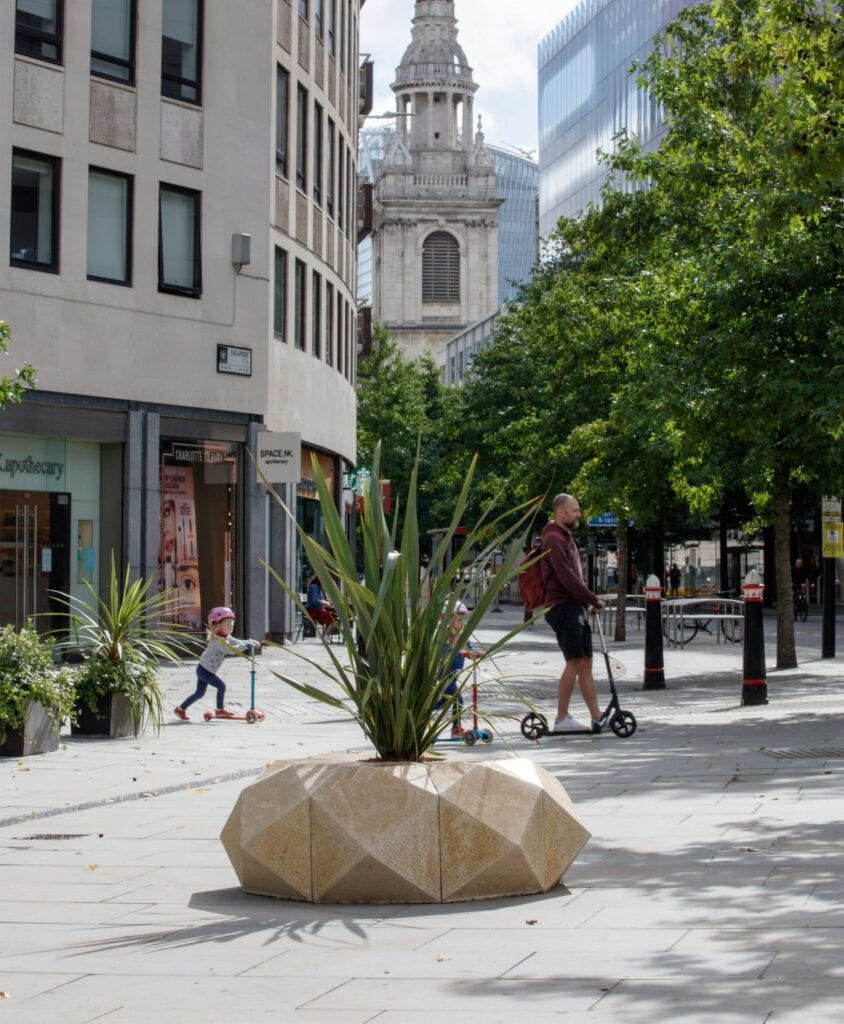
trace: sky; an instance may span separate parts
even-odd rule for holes
[[[458,37],[479,88],[475,95],[474,112],[482,115],[483,128],[487,142],[508,145],[537,156],[537,46],[540,41],[580,0],[484,0],[454,0]],[[414,0],[367,0],[361,14],[360,50],[362,54],[369,53],[375,64],[375,98],[371,112],[378,114],[395,109],[395,96],[389,87],[401,58],[411,39],[411,26],[415,5]],[[373,127],[380,122],[373,120],[368,124]]]

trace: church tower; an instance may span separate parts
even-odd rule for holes
[[[417,357],[427,348],[437,359],[451,336],[495,310],[498,302],[498,199],[493,161],[485,148],[480,122],[474,127],[473,98],[478,87],[458,40],[454,0],[416,0],[411,41],[396,72],[396,131],[375,181],[373,237],[373,319],[383,323],[408,357]]]

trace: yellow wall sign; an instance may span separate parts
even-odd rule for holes
[[[844,525],[840,522],[835,523],[829,522],[822,522],[822,558],[837,558],[844,557]]]

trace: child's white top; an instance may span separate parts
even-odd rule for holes
[[[245,651],[251,647],[252,641],[248,640],[240,640],[232,636],[225,638],[214,635],[210,640],[207,647],[200,658],[198,664],[205,669],[213,673],[217,672],[226,657],[231,655],[236,651]]]

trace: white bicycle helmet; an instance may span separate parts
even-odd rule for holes
[[[227,620],[234,621],[236,617],[234,613],[229,607],[223,606],[212,608],[208,615],[208,625],[215,626]]]

